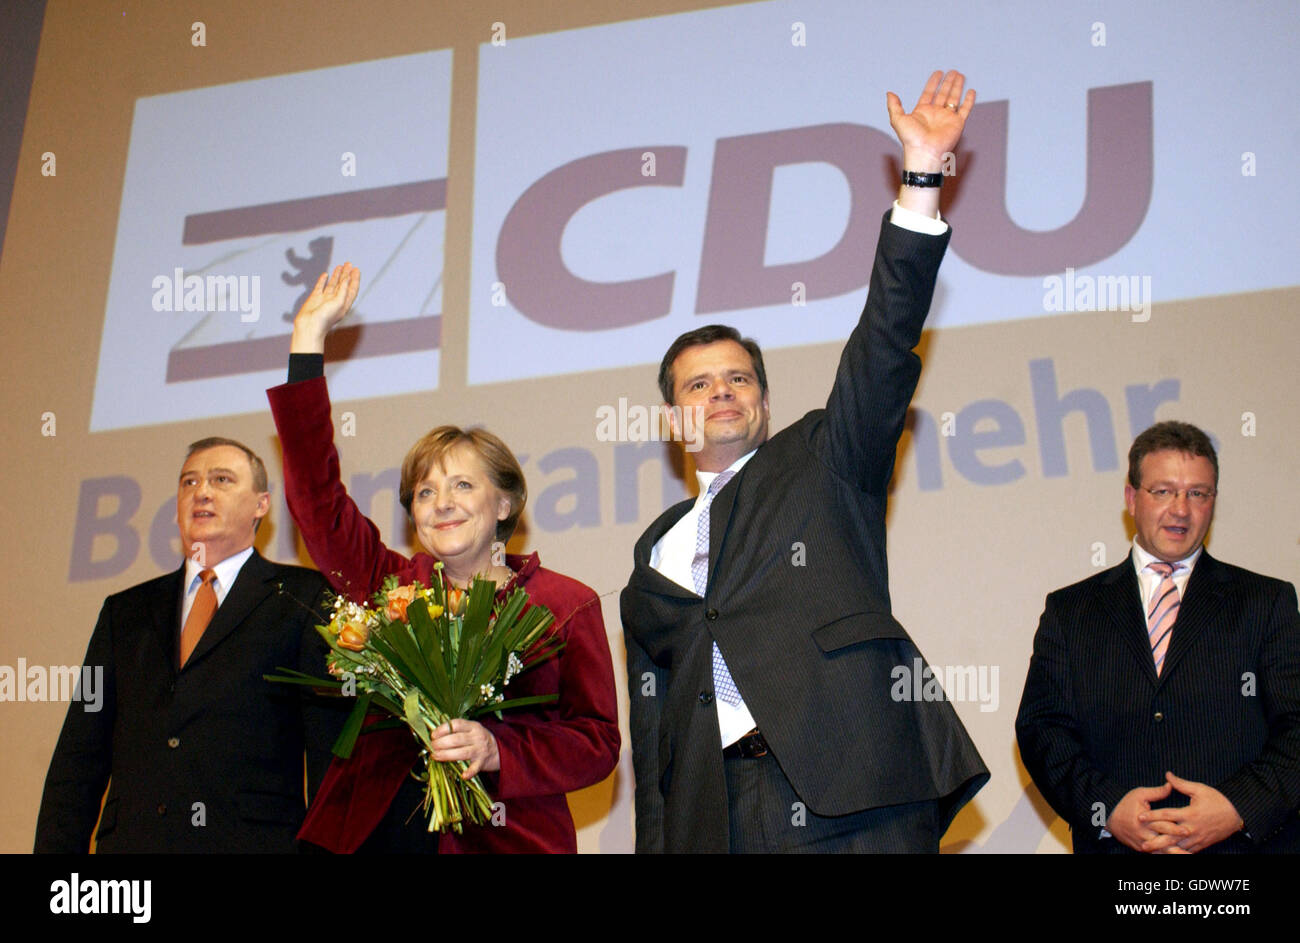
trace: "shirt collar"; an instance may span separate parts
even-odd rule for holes
[[[1135,571],[1140,576],[1147,566],[1154,562],[1160,562],[1159,558],[1149,553],[1134,540],[1132,546],[1132,558]],[[1182,569],[1190,573],[1203,549],[1203,543],[1190,555],[1178,561],[1173,561],[1175,566],[1175,574],[1179,574]]]
[[[254,547],[250,547],[217,563],[208,565],[216,572],[216,580],[223,590],[227,590],[232,586],[234,581],[245,562],[250,558],[254,551]],[[185,567],[185,586],[187,594],[194,590],[198,577],[206,567],[196,562],[192,557],[187,557]]]
[[[699,494],[701,498],[707,493],[709,487],[721,472],[706,472],[696,469],[696,475],[699,486]],[[757,448],[738,459],[724,471],[738,472],[757,452]]]

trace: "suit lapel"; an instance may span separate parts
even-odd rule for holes
[[[170,575],[164,584],[164,590],[152,596],[149,602],[149,620],[150,630],[163,656],[169,672],[173,677],[177,669],[180,622],[184,593],[184,563],[179,570]]]
[[[276,588],[272,580],[275,568],[255,551],[241,569],[185,666],[185,671],[200,661],[219,643],[245,621],[249,616]]]
[[[638,541],[634,549],[634,570],[629,583],[630,589],[659,595],[694,599],[695,594],[652,568],[649,564],[652,548],[691,508],[695,499],[689,499],[675,505],[662,514],[647,530]]]
[[[1161,680],[1167,679],[1205,631],[1213,618],[1222,611],[1221,601],[1226,591],[1226,582],[1229,577],[1228,571],[1203,550],[1188,580],[1173,627]]]
[[[1108,573],[1105,583],[1108,588],[1102,595],[1102,605],[1114,624],[1118,635],[1138,660],[1147,679],[1154,685],[1157,681],[1139,585],[1131,553],[1126,559]]]
[[[711,584],[721,556],[722,549],[734,508],[740,480],[745,470],[743,467],[715,496],[709,510],[710,516],[710,548],[708,578]]]

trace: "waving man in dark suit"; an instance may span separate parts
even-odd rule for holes
[[[768,386],[758,345],[717,324],[678,337],[662,360],[659,387],[677,422],[694,417],[699,498],[676,505],[654,522],[635,546],[635,569],[621,600],[629,669],[638,851],[934,851],[952,818],[989,776],[949,702],[895,700],[891,672],[921,656],[891,612],[885,552],[885,510],[895,451],[922,365],[915,354],[950,231],[938,214],[943,157],[954,149],[975,100],[960,73],[933,74],[912,113],[906,113],[894,93],[888,95],[889,118],[903,146],[903,186],[882,226],[866,307],[846,346],[826,405],[768,439]]]

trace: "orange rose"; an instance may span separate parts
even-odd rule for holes
[[[338,636],[338,643],[340,647],[353,651],[362,651],[369,637],[369,627],[366,623],[353,621],[345,624]]]
[[[407,585],[388,591],[385,614],[390,620],[407,622],[407,609],[410,603],[414,601],[416,590],[414,585]]]
[[[453,586],[448,586],[446,590],[446,595],[447,611],[450,616],[458,616],[463,614],[463,607],[465,602],[466,592]]]

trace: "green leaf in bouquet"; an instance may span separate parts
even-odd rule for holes
[[[523,612],[528,603],[528,598],[526,592],[520,588],[516,588],[505,601],[498,612],[498,620],[512,625]],[[536,608],[545,609],[545,607],[533,607]]]
[[[314,626],[317,632],[331,648],[335,647],[336,636],[330,630],[328,625],[318,625]]]
[[[450,710],[452,706],[452,694],[455,670],[458,656],[459,622],[454,618],[446,618],[442,624],[446,630],[440,633],[439,638],[445,671],[444,676],[447,686],[446,690],[447,698],[441,704]]]
[[[481,661],[482,667],[481,676],[495,678],[503,675],[509,652],[515,649],[519,614],[527,603],[527,596],[522,590],[516,589],[496,612],[495,623],[482,653]]]
[[[565,642],[557,635],[551,634],[529,645],[524,651],[522,671],[526,671],[557,655],[565,646]]]
[[[264,680],[274,682],[303,685],[318,688],[340,689],[344,682],[336,679],[325,679],[292,669],[277,666],[276,671],[283,673],[278,675],[263,674]]]
[[[465,625],[486,626],[491,615],[495,598],[495,581],[475,577],[471,584],[466,607]]]
[[[394,623],[374,629],[370,637],[370,644],[412,683],[423,688],[427,691],[434,691],[436,684],[434,678],[414,639],[405,625],[400,623]]]
[[[417,598],[408,605],[406,612],[406,618],[411,630],[412,635],[420,649],[428,660],[437,638],[427,601],[422,598]]]
[[[409,681],[413,679],[413,672],[402,657],[398,654],[383,636],[378,628],[371,631],[368,644],[379,656],[389,663],[396,672]]]
[[[418,599],[408,606],[407,614],[411,627],[411,633],[420,653],[422,662],[428,676],[427,682],[420,682],[433,702],[438,705],[446,705],[450,699],[448,668],[438,627],[439,620],[431,616],[424,600]]]
[[[333,754],[343,759],[350,757],[370,704],[371,696],[368,692],[357,696],[356,702],[331,750]]]
[[[447,620],[447,631],[446,635],[448,655],[447,661],[448,665],[454,665],[459,655],[461,634],[462,634],[462,620],[451,616]]]
[[[442,576],[442,565],[440,562],[435,564],[431,575],[429,588],[433,595],[435,604],[441,607],[446,611],[447,608],[446,603],[445,588]]]
[[[403,706],[406,722],[409,728],[416,734],[427,749],[432,749],[428,730],[420,711],[419,696],[419,690],[412,690],[407,693]]]
[[[455,714],[461,716],[478,701],[480,685],[488,680],[481,671],[481,654],[489,628],[495,596],[495,585],[493,581],[476,578],[471,584],[462,625],[453,684],[453,695],[456,702]]]
[[[371,598],[372,605],[377,609],[382,611],[387,604],[387,599],[388,593],[399,588],[401,584],[396,574],[389,574],[383,581],[379,589],[375,591]],[[415,585],[420,586],[417,580]]]
[[[392,698],[378,692],[370,692],[372,706],[376,706],[381,708],[396,718],[399,718],[399,723],[402,723],[403,713],[402,704],[399,700]],[[385,691],[392,691],[385,687]]]
[[[490,713],[494,714],[501,720],[501,711],[508,709],[556,702],[558,698],[558,693],[539,695],[533,695],[510,699],[495,704],[486,704],[471,710],[468,715],[472,718]]]
[[[512,651],[519,652],[522,663],[521,671],[526,671],[554,656],[565,646],[563,640],[551,630],[554,620],[552,614],[545,607],[535,606],[526,611],[511,629],[508,640],[504,644],[504,658]]]

